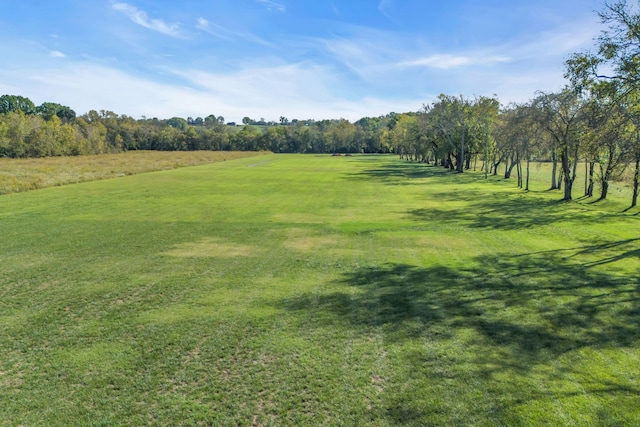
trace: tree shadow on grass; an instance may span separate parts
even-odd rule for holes
[[[620,261],[638,263],[637,238],[564,251],[550,251],[520,255],[488,255],[477,257],[464,267],[437,266],[423,267],[407,264],[390,264],[360,269],[344,274],[338,283],[350,287],[345,291],[319,295],[305,295],[281,301],[281,308],[321,319],[329,325],[346,323],[357,329],[382,330],[386,345],[394,346],[409,342],[425,342],[428,347],[450,349],[455,341],[465,340],[463,353],[435,356],[420,349],[405,361],[415,368],[415,376],[424,375],[430,382],[448,380],[464,382],[466,377],[481,378],[508,388],[512,377],[526,384],[530,375],[545,376],[550,389],[536,393],[534,384],[530,390],[517,390],[493,409],[496,420],[524,400],[549,399],[549,393],[559,398],[570,397],[575,392],[551,385],[565,380],[572,385],[579,378],[582,393],[639,394],[640,388],[631,380],[617,380],[614,371],[589,379],[589,363],[574,366],[558,360],[584,350],[636,348],[640,343],[640,280],[638,276],[618,275],[603,271],[603,266]],[[401,425],[427,419],[426,408],[414,408],[410,402],[398,402],[387,410],[387,417]],[[443,364],[437,357],[452,357],[452,361]]]
[[[420,179],[440,177],[442,178],[456,176],[456,182],[464,183],[476,181],[478,177],[472,174],[460,174],[456,172],[436,165],[420,163],[394,163],[390,164],[384,164],[374,168],[371,168],[347,175],[347,179],[353,181],[368,181],[375,179],[389,185],[410,185],[414,183],[413,180]]]
[[[461,173],[438,165],[415,162],[401,161],[397,161],[399,162],[383,164],[373,168],[366,169],[347,175],[347,180],[358,181],[368,181],[375,179],[387,185],[411,185],[415,179],[436,178],[445,179],[451,182],[463,184],[475,182],[485,181],[484,175],[468,171]]]
[[[457,201],[464,201],[469,203],[463,208],[455,208],[443,209],[434,207],[413,209],[407,211],[408,218],[417,223],[426,223],[453,224],[480,229],[520,230],[538,226],[544,226],[568,220],[583,224],[602,223],[611,218],[620,218],[615,214],[593,211],[582,208],[578,205],[567,205],[565,201],[534,197],[520,197],[520,195],[503,195],[499,198],[491,198],[485,195],[468,198],[464,195],[438,193],[436,200]]]

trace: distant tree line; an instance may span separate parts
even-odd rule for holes
[[[291,120],[281,117],[279,123],[247,119],[247,125],[225,124],[224,117],[212,115],[202,118],[138,119],[108,111],[91,111],[79,117],[70,107],[48,102],[36,107],[29,98],[13,95],[3,95],[0,99],[0,157],[10,157],[14,158],[93,154],[131,150],[161,150],[165,151],[198,150],[272,151],[278,153],[332,153],[363,152],[372,153],[393,152],[393,147],[385,145],[379,136],[392,129],[396,121],[396,114],[391,113],[386,116],[374,118],[364,118],[354,123],[347,120]]]

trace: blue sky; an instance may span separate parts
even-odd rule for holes
[[[135,117],[204,117],[211,114],[239,122],[243,116],[277,121],[280,116],[302,119],[346,118],[350,120],[396,112],[417,111],[441,93],[466,96],[497,95],[502,103],[526,101],[538,90],[553,91],[563,87],[563,61],[573,52],[589,48],[601,29],[595,11],[603,8],[600,0],[438,0],[192,0],[170,1],[148,0],[0,0],[0,93],[27,96],[37,104],[47,101],[68,105],[79,114],[102,109]]]

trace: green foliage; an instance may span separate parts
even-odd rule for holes
[[[200,118],[186,120],[179,117],[163,120],[142,118],[138,120],[106,110],[91,110],[80,118],[68,107],[56,103],[46,102],[36,108],[28,107],[30,101],[25,98],[6,95],[2,98],[7,111],[0,114],[0,155],[8,157],[33,157],[92,154],[133,150],[189,151],[198,150],[241,150],[254,151],[267,150],[284,153],[361,152],[389,152],[390,147],[381,143],[383,131],[394,126],[393,115],[375,118],[363,118],[355,124],[343,119],[319,121],[281,118],[280,124],[272,122],[266,123],[263,118],[258,122],[246,117],[242,120],[246,125],[242,129],[224,125],[224,117],[211,114],[204,119]],[[70,138],[71,127],[75,132],[75,138]]]
[[[20,96],[10,95],[2,95],[0,98],[0,114],[4,114],[14,112],[21,112],[25,114],[33,114],[36,112],[36,108],[33,102],[28,98]]]
[[[428,161],[432,157],[436,162],[440,159],[441,164],[448,168],[462,172],[471,168],[471,160],[484,151],[479,148],[487,141],[487,134],[498,116],[499,102],[496,98],[479,97],[473,100],[467,99],[462,96],[457,97],[441,94],[436,101],[429,105],[425,105],[423,109],[418,115],[418,130],[419,138],[410,139],[416,146],[409,152],[414,155],[420,154],[423,161]]]
[[[40,115],[46,120],[51,120],[55,116],[61,120],[66,123],[76,118],[76,113],[70,107],[61,105],[56,103],[46,102],[36,108],[35,112]]]

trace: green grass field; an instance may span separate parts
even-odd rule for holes
[[[538,181],[529,194],[516,189],[513,182],[471,173],[457,175],[432,166],[406,163],[392,156],[269,155],[0,196],[0,426],[149,425],[279,426],[286,425],[373,426],[471,425],[482,426],[636,426],[640,424],[640,216],[637,209],[621,213],[618,203],[560,202],[561,193],[544,191],[548,183]]]

